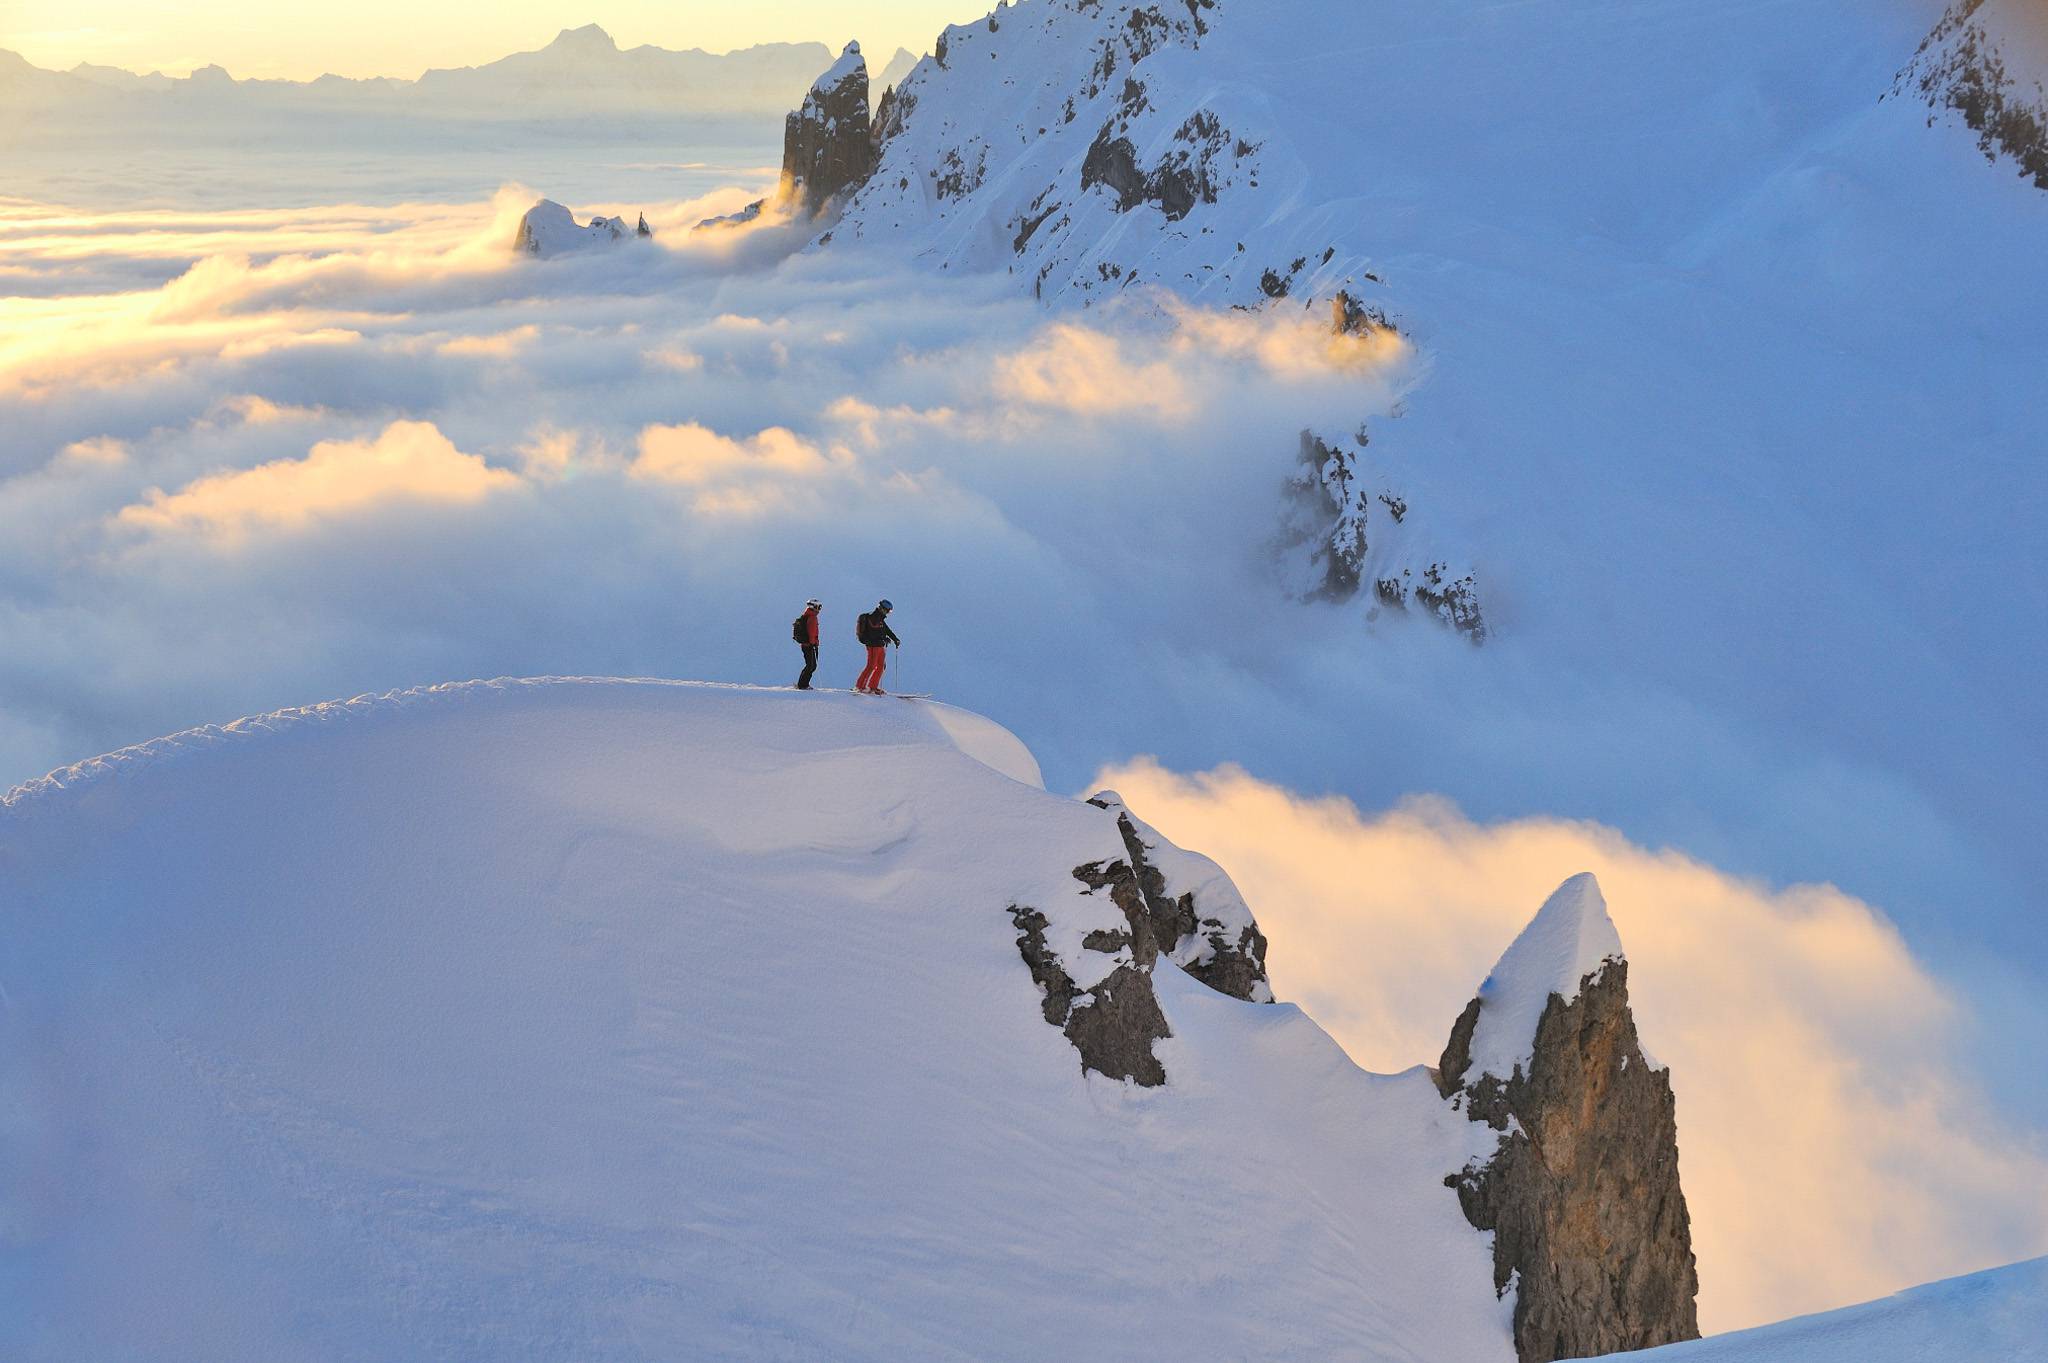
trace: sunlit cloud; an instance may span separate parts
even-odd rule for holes
[[[59,451],[58,462],[83,466],[110,466],[124,464],[129,459],[129,448],[125,441],[106,436],[99,436],[73,442]]]
[[[486,335],[457,337],[440,342],[436,347],[438,353],[451,356],[485,358],[502,358],[515,355],[530,347],[540,336],[540,327],[536,324],[527,324],[509,330]]]
[[[996,361],[995,388],[1005,397],[1035,406],[1088,414],[1136,412],[1167,420],[1187,419],[1195,413],[1180,371],[1163,360],[1135,360],[1126,355],[1124,343],[1118,337],[1085,325],[1063,323],[1049,326],[1024,349]]]
[[[1359,373],[1388,369],[1411,357],[1412,348],[1396,329],[1375,327],[1360,331],[1338,331],[1327,309],[1220,310],[1195,307],[1171,294],[1160,294],[1160,304],[1176,323],[1172,344],[1178,353],[1230,356],[1258,364],[1271,376],[1289,379],[1316,379],[1339,373]]]
[[[317,443],[304,458],[279,460],[242,471],[201,478],[170,494],[153,489],[145,502],[123,508],[118,514],[120,524],[153,533],[193,533],[224,543],[237,543],[255,530],[293,530],[313,521],[359,513],[379,504],[394,502],[469,504],[520,485],[519,475],[490,467],[479,457],[459,451],[431,422],[394,421],[376,439]]]
[[[1551,888],[1582,869],[1597,873],[1631,961],[1630,984],[1646,1048],[1673,1072],[1682,1163],[1700,1269],[1703,1326],[1719,1331],[1874,1297],[1915,1283],[2048,1251],[2048,1147],[2010,1126],[1987,1097],[1957,1080],[1962,1004],[1916,961],[1880,911],[1826,885],[1773,890],[1675,853],[1644,850],[1598,824],[1539,819],[1481,826],[1439,802],[1421,801],[1372,817],[1343,800],[1303,798],[1230,767],[1187,777],[1143,761],[1099,775],[1162,833],[1218,859],[1250,900],[1271,940],[1270,966],[1278,995],[1298,1001],[1365,1066],[1384,1071],[1437,1060],[1457,1012]]]
[[[218,424],[232,421],[248,426],[266,426],[312,422],[323,419],[329,414],[321,407],[276,402],[256,394],[237,394],[218,400],[209,411],[208,419]]]
[[[785,428],[770,428],[740,440],[722,436],[700,425],[690,424],[650,427],[641,434],[637,456],[630,467],[634,477],[697,486],[744,477],[807,478],[851,468],[852,454],[842,448],[822,449]]]

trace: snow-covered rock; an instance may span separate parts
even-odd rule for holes
[[[1123,811],[1045,792],[1022,745],[992,722],[933,703],[727,686],[587,680],[475,683],[311,707],[177,735],[55,773],[0,802],[0,955],[7,962],[0,1046],[0,1356],[37,1363],[117,1357],[220,1363],[298,1358],[1046,1358],[1513,1358],[1484,1237],[1467,1225],[1441,1176],[1490,1146],[1492,1133],[1450,1111],[1421,1067],[1391,1077],[1363,1073],[1296,1007],[1235,998],[1188,972],[1244,944],[1251,914],[1212,863],[1174,849]],[[1077,985],[1141,981],[1160,1029],[1143,1037],[1167,1082],[1146,1088],[1084,1070],[1020,951],[1015,905],[1043,915],[1042,941]],[[1143,969],[1125,935],[1184,906],[1197,924]]]
[[[2048,190],[2048,10],[2033,0],[1954,0],[1899,78],[1894,92],[1913,92],[1936,110],[1954,112],[1979,136],[1979,146],[1989,161],[2008,157],[2037,186]]]
[[[1648,1347],[1697,1337],[1697,1275],[1678,1163],[1674,1098],[1668,1072],[1656,1067],[1641,1048],[1627,998],[1627,960],[1594,876],[1582,873],[1563,883],[1502,957],[1457,1022],[1439,1064],[1438,1086],[1470,1119],[1499,1133],[1494,1150],[1447,1178],[1474,1227],[1494,1233],[1495,1287],[1515,1294],[1514,1333],[1521,1363],[1539,1363]]]
[[[586,224],[579,225],[569,209],[551,200],[541,199],[521,217],[513,245],[515,251],[541,258],[612,246],[624,241],[650,238],[654,235],[641,214],[637,226],[629,226],[622,217],[595,216]]]

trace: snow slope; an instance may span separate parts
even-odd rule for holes
[[[1440,1101],[1425,1070],[1369,1076],[1296,1008],[1226,998],[1162,962],[1154,978],[1174,1036],[1157,1044],[1171,1081],[1145,1090],[1084,1075],[1021,962],[1008,905],[1078,903],[1071,867],[1123,854],[1113,815],[1022,781],[1036,770],[992,724],[928,703],[652,681],[480,682],[313,707],[174,736],[51,775],[0,806],[0,986],[0,1355],[12,1360],[473,1359],[1509,1358],[1486,1250],[1442,1182],[1483,1132]]]
[[[1645,1363],[1926,1363],[1930,1360],[1953,1360],[1957,1363],[2041,1363],[2048,1358],[2048,1259],[2038,1259],[1921,1286],[1877,1301],[1753,1329],[1628,1355]]]

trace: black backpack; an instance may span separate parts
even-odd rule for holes
[[[808,645],[810,641],[807,618],[807,614],[800,614],[793,622],[793,638],[795,642]]]
[[[862,613],[856,619],[857,640],[864,645],[869,642],[871,625],[871,613]]]

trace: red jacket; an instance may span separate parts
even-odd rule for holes
[[[808,624],[809,644],[814,647],[818,645],[820,640],[820,629],[819,612],[815,609],[806,608],[805,615]]]

